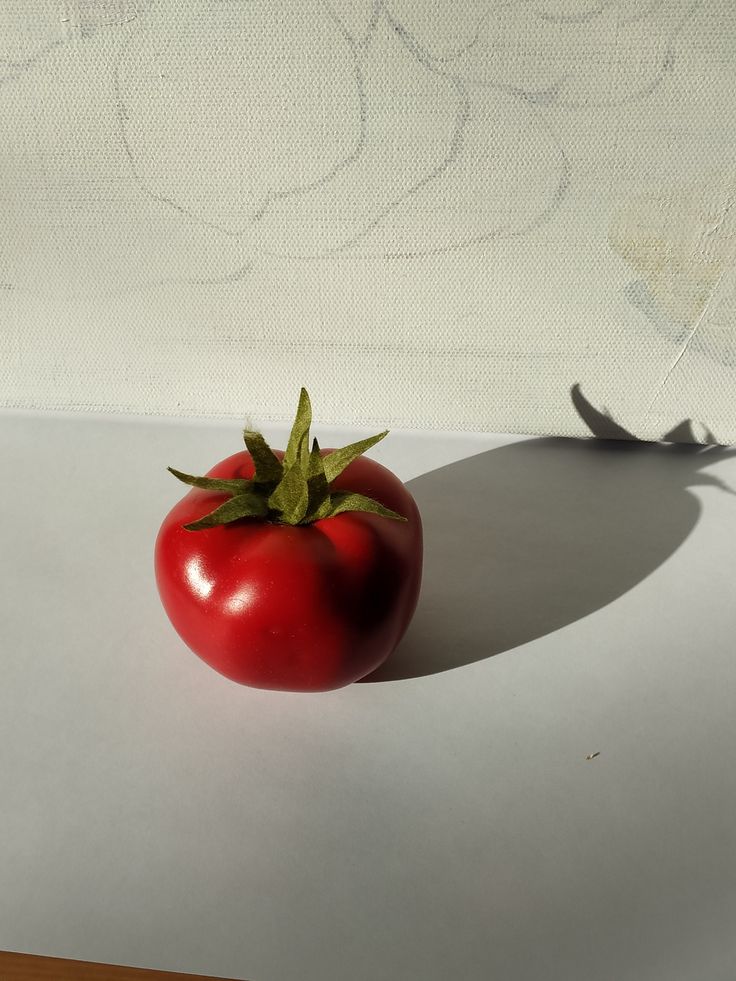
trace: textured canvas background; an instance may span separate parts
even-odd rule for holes
[[[244,416],[266,420],[291,416],[300,384],[308,387],[323,422],[574,434],[586,431],[569,398],[572,383],[641,437],[656,438],[687,416],[707,425],[720,441],[736,441],[736,208],[735,140],[736,3],[675,0],[134,0],[0,0],[0,399],[5,406]]]

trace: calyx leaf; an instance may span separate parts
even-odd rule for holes
[[[301,460],[296,460],[285,472],[282,479],[268,499],[268,509],[278,512],[281,521],[294,525],[299,524],[307,513],[309,502],[309,496],[306,477],[302,469]]]
[[[248,492],[243,494],[235,495],[211,512],[200,519],[184,526],[187,530],[198,530],[228,523],[247,517],[261,518],[266,516],[268,508],[266,503],[261,496],[252,492]]]
[[[311,522],[329,516],[331,507],[331,498],[328,480],[325,471],[325,459],[322,455],[317,438],[315,436],[307,465],[307,484],[309,499],[309,503],[306,520]]]
[[[363,511],[406,522],[406,518],[386,507],[376,500],[356,492],[338,492],[332,495],[332,503],[331,516],[350,511]]]
[[[305,388],[301,388],[300,395],[296,416],[291,431],[284,456],[283,464],[285,471],[298,461],[303,462],[304,456],[304,447],[308,445],[309,432],[312,419],[311,401]]]
[[[168,467],[169,472],[183,482],[201,489],[234,494],[241,494],[247,491],[250,486],[250,481],[241,478],[229,479],[224,479],[193,476]]]
[[[245,445],[253,460],[255,466],[254,483],[276,486],[283,476],[283,464],[268,445],[262,434],[255,431],[245,430],[243,434]]]
[[[325,473],[330,483],[345,470],[348,465],[381,440],[388,434],[388,430],[330,452],[325,458]]]
[[[309,435],[312,418],[311,404],[307,390],[302,387],[296,415],[282,461],[272,450],[261,433],[247,428],[242,435],[254,465],[253,480],[198,477],[167,468],[178,479],[195,488],[230,495],[228,499],[203,517],[184,526],[187,530],[196,531],[248,518],[292,525],[303,525],[351,511],[361,511],[400,521],[408,520],[369,496],[346,490],[332,491],[330,485],[352,462],[387,435],[386,431],[324,454],[315,437],[310,450]]]

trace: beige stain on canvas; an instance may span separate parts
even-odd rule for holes
[[[698,328],[711,306],[715,294],[727,273],[736,268],[736,174],[714,173],[700,181],[642,192],[626,200],[614,213],[609,230],[609,244],[630,266],[645,284],[650,296],[664,316],[674,324]]]

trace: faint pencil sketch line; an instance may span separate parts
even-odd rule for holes
[[[431,65],[442,65],[451,63],[471,51],[479,42],[482,30],[493,10],[489,7],[484,14],[478,18],[475,30],[470,40],[453,51],[443,55],[433,55],[410,33],[403,24],[387,13],[388,18],[396,30],[396,24],[400,25],[404,42],[410,41],[412,53],[427,67]]]
[[[649,413],[653,407],[666,385],[669,379],[688,350],[692,341],[703,322],[712,304],[713,300],[726,273],[724,268],[716,281],[705,305],[699,316],[684,341],[680,349],[656,390],[650,402],[646,408],[645,412]]]
[[[258,251],[260,255],[283,258],[305,260],[320,260],[341,254],[350,249],[366,236],[404,202],[409,199],[425,186],[440,177],[447,169],[458,155],[463,143],[464,131],[470,116],[470,103],[463,85],[458,81],[455,85],[459,100],[453,135],[448,152],[441,162],[426,175],[387,204],[365,225],[351,237],[338,246],[316,253],[286,253],[263,249]],[[391,254],[385,254],[388,258]]]
[[[259,250],[260,254],[275,257],[314,260],[340,254],[351,248],[367,235],[397,208],[424,187],[441,176],[458,156],[463,144],[465,128],[470,117],[470,100],[464,83],[462,79],[439,72],[431,66],[425,66],[433,73],[447,78],[453,83],[458,101],[453,133],[448,151],[443,160],[426,175],[391,201],[360,230],[340,245],[320,253],[304,254],[275,252],[271,250]],[[384,6],[384,14],[392,28],[400,37],[406,29],[399,22],[395,22]],[[414,54],[411,44],[415,41],[406,31],[408,41],[407,48]]]
[[[439,72],[430,64],[427,68],[434,73],[441,74],[453,83],[458,99],[458,106],[452,139],[446,156],[433,170],[383,208],[367,225],[340,246],[310,255],[287,254],[270,250],[259,250],[259,254],[285,258],[318,259],[341,253],[350,248],[364,237],[402,203],[422,188],[442,175],[458,155],[462,147],[464,131],[470,114],[470,101],[462,79]],[[269,195],[253,216],[253,222],[265,214],[272,200],[289,197],[326,184],[344,168],[355,162],[363,151],[367,141],[367,111],[363,77],[354,40],[326,0],[322,0],[323,5],[353,49],[356,67],[356,78],[360,95],[360,140],[352,154],[343,160],[328,174],[309,184]],[[156,199],[170,205],[187,217],[234,237],[240,237],[246,231],[230,232],[215,223],[207,222],[173,200],[150,190],[138,174],[132,150],[124,130],[125,109],[119,88],[119,76],[116,72],[116,101],[120,118],[123,142],[133,175],[145,192]],[[404,30],[403,25],[396,23],[384,9],[386,15],[395,31],[401,35]],[[384,3],[379,2],[374,5],[374,18],[379,15]],[[409,45],[413,39],[408,35]]]
[[[640,89],[626,96],[617,99],[589,101],[560,99],[556,101],[556,105],[570,110],[589,109],[599,109],[616,108],[642,101],[650,96],[660,87],[668,73],[673,70],[675,61],[674,49],[668,46],[662,59],[658,73],[652,80]]]
[[[599,16],[605,12],[605,5],[603,0],[600,0],[596,8],[579,14],[561,14],[557,15],[537,10],[534,12],[539,19],[552,23],[559,24],[578,24],[587,22]]]
[[[363,48],[367,47],[376,29],[379,22],[384,0],[373,0],[371,16],[365,33],[360,43]]]
[[[519,228],[500,227],[478,235],[468,237],[459,242],[437,248],[412,252],[385,253],[386,259],[413,259],[449,253],[472,246],[485,244],[500,238],[515,238],[524,236],[549,221],[559,208],[568,192],[571,182],[571,165],[565,149],[549,126],[539,118],[539,122],[547,131],[554,140],[558,148],[560,163],[560,178],[547,206]]]
[[[550,86],[543,89],[526,89],[503,82],[490,81],[483,76],[479,77],[445,70],[442,66],[442,61],[433,55],[421,44],[401,21],[396,20],[387,9],[386,15],[393,28],[406,47],[422,65],[430,71],[445,78],[460,78],[465,85],[476,85],[512,95],[537,98],[546,101],[550,92],[554,92],[567,80],[568,74],[562,76]],[[470,47],[478,43],[483,24],[493,11],[489,10],[480,18],[475,36],[470,43]],[[502,5],[508,7],[515,6],[514,2]],[[460,56],[455,53],[454,61]]]
[[[658,11],[663,6],[664,0],[650,0],[650,4],[638,12],[627,17],[621,17],[617,20],[619,24],[632,24],[642,20]]]
[[[361,49],[367,47],[374,32],[379,22],[384,0],[372,0],[370,15],[362,37],[358,38],[354,36],[330,2],[330,0],[326,0],[330,14],[339,24],[341,28],[350,39]]]
[[[0,85],[15,79],[39,62],[55,49],[69,43],[71,38],[63,37],[50,42],[29,58],[18,60],[6,58],[0,58],[0,66],[11,69],[11,74],[0,74]],[[125,4],[125,17],[121,20],[103,21],[91,28],[79,27],[77,37],[84,40],[105,29],[111,27],[122,26],[135,20],[137,16],[137,8],[135,2]]]
[[[114,65],[113,74],[113,85],[119,136],[134,181],[149,198],[169,206],[190,220],[202,226],[219,232],[229,237],[237,238],[240,234],[198,215],[172,198],[158,193],[150,188],[145,180],[139,172],[136,164],[135,157],[127,132],[126,124],[129,120],[128,112],[122,95],[120,75],[120,67],[129,47],[133,45],[133,35],[130,35],[122,46]]]
[[[592,20],[596,17],[606,14],[606,4],[601,0],[596,9],[590,10],[580,14],[557,15],[539,11],[534,12],[541,19],[552,23],[565,24],[585,23]],[[662,7],[664,0],[650,0],[649,4],[635,13],[626,17],[619,16],[615,19],[619,25],[625,25],[632,24],[645,19],[655,13]]]
[[[558,78],[555,82],[543,89],[534,90],[530,90],[517,87],[509,87],[508,92],[513,95],[517,96],[536,106],[542,106],[555,104],[558,98],[559,91],[570,77],[570,73],[566,73]]]
[[[65,39],[59,39],[51,41],[41,49],[33,55],[25,59],[17,60],[6,58],[0,58],[0,64],[8,67],[12,69],[18,69],[22,70],[30,67],[45,56],[48,52],[65,43]]]
[[[387,6],[384,10],[387,21],[405,46],[415,58],[426,68],[436,74],[452,78],[459,77],[452,73],[442,71],[437,67],[448,61],[454,60],[461,56],[464,52],[471,49],[478,42],[482,25],[489,16],[488,12],[479,18],[474,36],[468,43],[449,55],[443,56],[433,56],[419,41],[400,20],[396,18]],[[463,81],[467,80],[463,77]]]
[[[5,66],[5,70],[9,69],[6,74],[0,73],[0,85],[16,79],[42,61],[47,55],[58,47],[66,43],[65,39],[58,39],[55,41],[49,42],[46,46],[34,55],[29,58],[19,61],[14,61],[10,59],[0,59],[0,66]]]
[[[359,102],[358,117],[359,132],[355,147],[350,153],[335,164],[329,171],[310,182],[284,190],[270,192],[261,206],[252,217],[257,220],[263,216],[274,201],[296,196],[325,185],[335,178],[340,172],[355,163],[364,151],[367,141],[367,109],[364,78],[361,63],[359,46],[332,8],[327,0],[321,0],[321,4],[344,37],[350,47],[354,62],[355,77]]]
[[[668,74],[674,69],[676,57],[673,45],[689,19],[702,4],[702,0],[693,0],[673,29],[669,36],[665,53],[661,59],[659,69],[653,80],[635,92],[619,99],[592,101],[566,100],[558,100],[556,104],[566,109],[598,109],[615,108],[641,101],[653,94],[661,85]],[[658,0],[649,10],[649,14],[653,13],[662,5]],[[632,19],[623,23],[632,23],[642,19],[643,15],[637,15]]]
[[[459,124],[449,153],[444,161],[435,170],[407,192],[396,202],[373,220],[369,226],[340,249],[341,251],[354,245],[398,205],[444,173],[458,155],[462,146],[462,136],[470,116],[470,104],[465,81],[461,76],[448,73],[435,66],[430,58],[428,62],[425,50],[401,22],[396,21],[387,10],[386,15],[394,30],[417,60],[431,71],[454,82],[463,100],[460,107]],[[568,189],[570,182],[570,164],[562,144],[549,126],[543,123],[544,127],[556,143],[559,149],[562,170],[561,177],[550,204],[530,222],[517,230],[495,229],[478,236],[473,236],[461,242],[429,250],[406,251],[385,253],[386,258],[416,258],[444,253],[505,236],[525,234],[550,218],[558,208]],[[526,98],[520,92],[508,89],[509,93],[519,98]]]
[[[329,254],[336,254],[352,247],[365,237],[399,206],[429,184],[436,180],[444,174],[458,156],[463,145],[465,129],[470,117],[470,101],[464,84],[459,80],[454,80],[455,89],[458,100],[457,111],[452,139],[447,154],[437,166],[388,204],[365,225],[361,230],[339,246],[329,250]]]
[[[529,221],[517,229],[505,226],[439,248],[406,252],[384,253],[388,258],[412,258],[443,253],[499,238],[525,234],[550,218],[563,200],[571,181],[570,162],[564,148],[536,108],[554,102],[567,108],[587,108],[620,105],[643,98],[655,90],[674,63],[674,51],[668,47],[659,76],[638,92],[622,100],[597,103],[560,101],[557,94],[569,75],[564,76],[545,90],[530,91],[481,78],[470,78],[446,69],[446,65],[469,51],[479,40],[482,27],[489,15],[489,10],[478,20],[474,37],[450,55],[433,56],[390,11],[383,0],[374,0],[367,29],[362,40],[356,41],[327,0],[320,0],[320,4],[345,39],[352,52],[359,106],[358,137],[351,153],[337,162],[330,171],[313,181],[282,190],[269,192],[243,229],[232,230],[201,216],[173,198],[153,190],[139,172],[126,125],[129,119],[121,84],[121,64],[134,39],[133,35],[128,36],[114,65],[113,82],[120,137],[133,179],[148,197],[171,207],[190,221],[223,234],[232,239],[239,239],[252,224],[264,216],[273,202],[303,194],[326,184],[358,160],[366,145],[368,110],[361,61],[361,51],[374,33],[382,13],[404,46],[426,70],[453,83],[458,102],[456,118],[451,142],[445,158],[427,174],[389,203],[349,240],[336,247],[311,256],[259,250],[262,255],[277,255],[283,258],[325,258],[351,249],[407,200],[431,183],[441,178],[460,154],[471,109],[467,83],[502,91],[528,102],[539,121],[559,146],[561,170],[559,182],[549,204]],[[242,277],[250,268],[249,264],[226,276],[203,279],[172,279],[159,282],[186,282],[196,285],[234,281]],[[694,0],[676,26],[670,38],[671,44],[702,0]],[[639,20],[660,8],[664,0],[652,0],[645,11],[621,22]],[[37,55],[21,64],[23,70],[65,41],[59,40]],[[598,14],[603,9],[587,13],[586,17]]]
[[[431,55],[427,50],[400,21],[396,20],[387,9],[386,15],[393,28],[408,50],[426,69],[438,75],[452,80],[459,79],[466,85],[473,84],[485,88],[499,91],[512,95],[535,99],[540,103],[550,101],[551,94],[555,93],[567,79],[568,74],[563,75],[551,85],[541,90],[530,90],[500,82],[491,81],[484,77],[470,76],[466,74],[445,70],[440,60]],[[483,20],[489,16],[489,11],[479,23],[477,35],[473,40],[472,45],[478,41]]]
[[[559,15],[551,14],[541,11],[535,11],[537,18],[553,23],[564,24],[584,23],[606,13],[606,4],[601,0],[596,9],[590,10],[580,14]],[[642,20],[656,12],[662,7],[664,0],[650,0],[649,4],[634,14],[627,17],[620,16],[615,19],[619,25],[632,24]]]
[[[695,10],[702,4],[702,0],[693,0],[673,29],[668,39],[668,44],[657,74],[654,79],[635,92],[616,100],[585,101],[560,99],[557,94],[572,73],[567,72],[551,85],[540,91],[531,90],[490,80],[482,76],[461,75],[464,82],[513,94],[518,94],[544,101],[552,102],[561,107],[574,110],[580,109],[615,108],[642,100],[650,96],[662,83],[675,64],[674,42]],[[411,52],[430,70],[435,66],[439,74],[442,70],[438,59],[431,55],[402,24],[400,36]],[[656,12],[663,5],[663,0],[653,0],[646,9],[629,18],[620,19],[619,24],[635,23]],[[447,77],[456,77],[452,72],[445,72]],[[488,11],[483,17],[488,17],[492,11]],[[390,14],[392,23],[398,23]],[[591,15],[585,14],[586,19],[592,19]],[[478,29],[478,37],[482,24],[482,19]],[[477,36],[472,43],[477,42]],[[549,98],[554,93],[554,99]]]
[[[458,98],[458,110],[451,145],[445,158],[430,172],[387,205],[362,229],[345,242],[324,252],[307,254],[277,252],[273,250],[259,250],[259,254],[266,256],[313,261],[345,253],[357,244],[401,205],[423,188],[443,175],[460,153],[463,143],[465,130],[470,117],[470,102],[464,79],[436,66],[423,48],[401,22],[395,20],[384,6],[384,13],[390,25],[412,55],[430,72],[453,82]],[[537,215],[518,229],[500,228],[447,245],[431,249],[382,253],[386,259],[412,259],[447,253],[502,237],[515,237],[525,234],[549,220],[559,207],[569,188],[571,177],[570,161],[560,140],[548,124],[542,120],[534,101],[542,95],[536,92],[532,97],[520,90],[505,86],[496,86],[511,95],[528,103],[540,123],[558,147],[561,171],[560,178],[549,204]]]
[[[313,181],[282,190],[268,192],[259,206],[253,210],[245,226],[234,230],[205,218],[170,196],[158,193],[151,188],[136,166],[135,157],[126,127],[129,117],[122,93],[120,74],[121,64],[133,39],[131,35],[123,46],[114,68],[114,85],[116,108],[122,145],[134,180],[149,197],[172,208],[190,220],[202,226],[222,233],[231,238],[241,238],[253,224],[261,219],[275,201],[304,194],[330,182],[344,169],[354,163],[364,151],[367,140],[367,107],[359,47],[327,1],[320,0],[320,5],[333,21],[351,49],[359,105],[358,114],[358,134],[355,146],[348,155],[336,163],[330,170]]]

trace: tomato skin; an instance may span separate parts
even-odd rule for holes
[[[406,523],[365,512],[347,512],[300,527],[248,519],[197,531],[187,531],[183,525],[201,518],[228,496],[194,488],[174,506],[162,523],[155,545],[155,575],[161,599],[170,620],[185,643],[210,666],[233,681],[253,687],[289,691],[326,691],[348,685],[375,670],[397,646],[414,613],[420,589],[422,560],[422,528],[418,509],[409,491],[393,473],[371,459],[359,457],[330,485],[335,489],[356,491],[371,497],[407,518]],[[215,465],[207,476],[252,478],[254,469],[250,455],[244,450]]]

